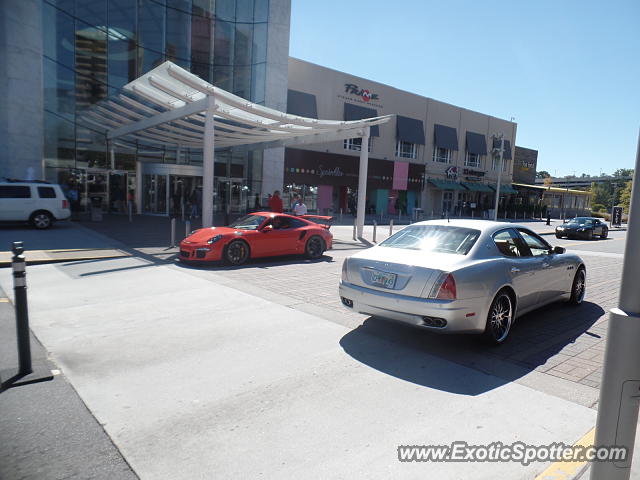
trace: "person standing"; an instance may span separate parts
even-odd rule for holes
[[[295,205],[293,209],[295,215],[299,216],[308,214],[307,213],[307,208],[303,201],[301,197],[300,197]]]
[[[269,201],[269,207],[271,211],[278,213],[283,213],[283,203],[281,198],[280,197],[280,191],[276,190],[273,195]]]
[[[254,206],[254,210],[256,211],[260,211],[262,208],[260,201],[260,198],[258,193],[255,194]]]

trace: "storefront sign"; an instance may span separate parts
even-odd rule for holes
[[[341,167],[337,167],[330,169],[326,169],[321,165],[318,166],[318,171],[317,171],[320,178],[322,178],[326,176],[341,177],[345,174],[344,173],[340,168]]]
[[[622,218],[623,208],[621,207],[615,206],[617,207],[613,207],[611,221],[612,226],[619,227],[621,226],[622,222]]]
[[[464,176],[465,175],[468,175],[472,177],[481,177],[485,175],[485,172],[483,171],[479,171],[465,168],[463,171]]]
[[[371,93],[368,89],[363,89],[354,84],[347,83],[345,86],[345,93],[361,97],[363,101],[368,102],[372,100],[376,101],[379,100],[378,94]]]
[[[456,179],[458,176],[458,169],[456,166],[452,166],[448,168],[447,168],[445,172],[447,178],[450,179]]]

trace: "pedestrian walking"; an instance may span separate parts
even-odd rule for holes
[[[302,198],[299,198],[293,209],[294,214],[298,216],[305,215],[307,214],[307,207],[302,200]]]

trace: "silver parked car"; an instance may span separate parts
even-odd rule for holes
[[[516,316],[561,299],[580,305],[585,295],[586,269],[579,255],[565,253],[565,248],[551,246],[543,238],[521,225],[480,220],[436,220],[412,224],[375,246],[349,257],[343,264],[339,292],[343,305],[360,313],[395,320],[442,333],[482,333],[492,344],[505,342]]]

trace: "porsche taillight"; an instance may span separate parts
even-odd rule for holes
[[[439,276],[432,288],[430,293],[429,298],[433,298],[443,300],[454,300],[457,298],[456,285],[455,279],[451,273],[443,272]]]

